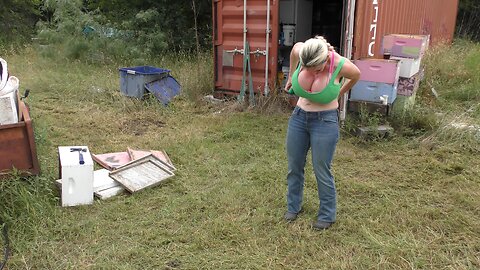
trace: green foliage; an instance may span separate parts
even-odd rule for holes
[[[170,0],[128,1],[114,0],[116,1],[87,1],[87,8],[90,10],[100,10],[105,16],[105,21],[109,22],[115,27],[123,30],[146,31],[158,31],[164,34],[166,43],[171,50],[182,51],[193,50],[195,43],[194,16],[197,16],[199,39],[200,45],[204,48],[210,48],[211,42],[211,25],[212,21],[211,6],[211,1],[196,1],[196,6],[197,14],[193,14],[192,4],[192,0],[168,1]]]
[[[475,41],[480,41],[480,28],[477,26],[480,25],[480,18],[478,15],[480,12],[480,3],[476,0],[459,0],[459,9],[457,14],[456,35],[458,37],[469,39]]]
[[[480,100],[480,79],[478,75],[480,71],[480,44],[465,40],[456,40],[453,45],[441,45],[431,48],[428,52],[427,56],[424,60],[425,66],[425,82],[421,84],[420,92],[424,99],[431,99],[431,89],[434,88],[440,96],[438,105],[449,106],[454,100],[465,106],[469,106],[473,104],[477,104]]]
[[[190,30],[180,29],[188,24],[188,18],[183,18],[177,14],[172,20],[175,4],[162,6],[157,4],[141,5],[137,2],[130,2],[125,5],[112,6],[102,2],[87,5],[91,11],[85,9],[82,1],[44,1],[42,8],[45,13],[51,14],[50,19],[37,23],[39,48],[44,56],[53,57],[59,56],[74,60],[86,61],[90,63],[108,63],[114,61],[144,62],[153,56],[163,54],[167,51],[175,48],[189,51],[194,47],[195,41],[194,34]],[[110,15],[123,8],[129,8],[120,13],[126,19],[122,20],[110,21]],[[180,24],[179,20],[186,20]],[[189,9],[182,8],[183,12]]]
[[[13,244],[15,248],[22,249],[27,248],[25,245],[29,240],[38,236],[40,230],[55,223],[50,219],[45,219],[46,216],[54,216],[57,199],[53,194],[50,180],[44,177],[36,177],[20,178],[15,171],[13,175],[5,180],[0,181],[0,205],[2,206],[0,212],[0,218],[9,225],[11,229],[10,233],[14,234],[16,240]]]
[[[403,114],[399,115],[395,115],[389,118],[389,121],[393,128],[395,129],[396,133],[406,137],[422,135],[426,133],[431,132],[439,128],[440,122],[436,114],[429,108],[424,107],[420,106],[416,106],[412,109],[406,110]]]
[[[39,7],[41,0],[2,0],[0,3],[0,49],[10,44],[21,44],[29,41],[31,36],[33,33],[34,26],[40,15]]]

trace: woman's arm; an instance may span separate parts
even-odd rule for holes
[[[360,78],[360,71],[357,66],[352,63],[349,59],[345,58],[345,62],[340,72],[339,76],[344,77],[346,80],[344,84],[342,85],[339,96],[340,95],[341,96],[352,88],[355,84]]]
[[[288,79],[287,80],[284,91],[288,92],[292,85],[292,81],[291,80],[292,76],[296,69],[299,62],[299,53],[300,49],[303,45],[303,42],[299,42],[294,45],[290,54],[290,62]]]

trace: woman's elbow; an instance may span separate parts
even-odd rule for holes
[[[354,68],[352,73],[351,80],[358,81],[360,79],[361,75],[361,71],[355,66],[355,68]]]

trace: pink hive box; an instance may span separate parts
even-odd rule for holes
[[[384,55],[388,55],[400,57],[413,58],[421,58],[424,54],[429,44],[429,35],[413,35],[395,34],[391,34],[383,37],[382,47],[381,51]]]
[[[366,59],[355,60],[355,65],[360,69],[361,73],[360,81],[378,82],[382,83],[393,84],[397,82],[399,77],[400,64],[398,60],[375,59],[370,58]]]

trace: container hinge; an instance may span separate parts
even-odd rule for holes
[[[240,54],[244,54],[244,50],[242,49],[239,50],[237,47],[233,50],[227,50],[224,52],[229,53],[233,53],[233,55]]]
[[[263,51],[258,48],[256,49],[258,50],[250,52],[250,54],[254,54],[256,58],[257,57],[261,55],[267,56],[266,55],[266,50],[263,50]]]

